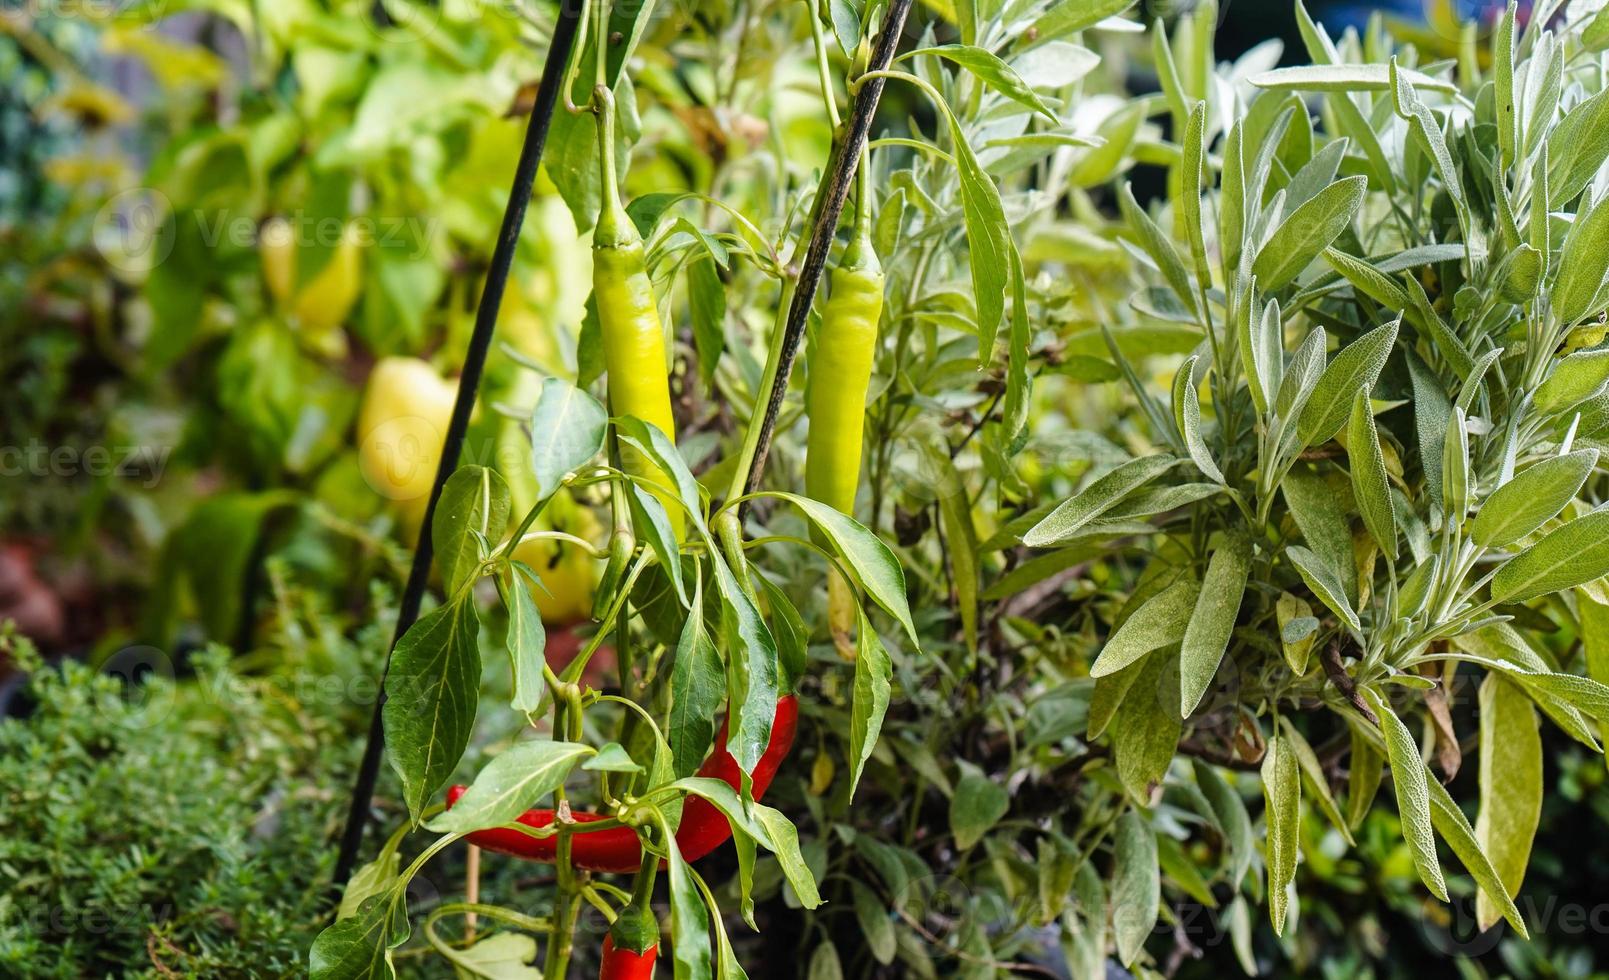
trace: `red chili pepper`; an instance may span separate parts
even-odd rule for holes
[[[641,862],[641,851],[635,830],[627,826],[571,835],[571,865],[591,871],[623,873],[637,870]],[[720,810],[701,797],[691,796],[686,801],[676,839],[683,858],[693,862],[712,852],[731,836],[730,824]],[[798,707],[796,695],[789,695],[778,699],[770,740],[752,775],[752,795],[757,801],[763,796],[792,746],[797,728]],[[538,839],[509,828],[497,828],[470,833],[468,840],[484,849],[551,864],[556,859],[557,836]],[[698,771],[699,776],[721,779],[736,790],[740,787],[740,767],[727,749],[727,723],[724,719],[713,751]],[[517,817],[517,822],[533,828],[544,828],[553,824],[555,813],[552,809],[532,809]],[[607,818],[601,815],[584,811],[571,811],[576,822],[592,822]],[[464,794],[466,787],[453,786],[446,795],[449,809]]]
[[[659,948],[657,943],[641,953],[615,946],[612,936],[606,936],[602,948],[602,963],[599,980],[648,980],[653,977]]]

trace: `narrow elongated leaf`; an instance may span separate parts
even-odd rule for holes
[[[551,377],[544,380],[530,420],[532,450],[531,459],[541,498],[545,498],[557,489],[564,477],[588,463],[603,449],[609,415],[594,398],[568,381]]]
[[[1239,793],[1214,766],[1198,759],[1192,761],[1197,782],[1208,801],[1223,833],[1229,857],[1229,883],[1236,892],[1251,864],[1255,845],[1250,817]]]
[[[1384,92],[1390,90],[1391,82],[1389,66],[1385,64],[1321,64],[1276,69],[1253,76],[1249,80],[1251,84],[1260,88],[1285,91],[1349,92]],[[1416,72],[1403,70],[1403,74],[1417,87],[1429,91],[1438,91],[1451,94],[1457,90],[1451,83]]]
[[[1383,773],[1385,762],[1384,755],[1359,727],[1361,722],[1350,724],[1350,747],[1347,801],[1347,824],[1354,832],[1358,829],[1372,807]]]
[[[1278,289],[1290,282],[1346,230],[1360,209],[1367,186],[1367,177],[1357,176],[1342,179],[1321,191],[1299,208],[1277,228],[1272,237],[1262,246],[1253,262],[1252,270],[1261,288],[1268,290]]]
[[[1156,652],[1145,660],[1131,690],[1118,708],[1112,727],[1112,752],[1118,777],[1132,798],[1141,805],[1154,806],[1162,782],[1176,754],[1183,723],[1179,713],[1179,661],[1171,649]]]
[[[1452,202],[1462,230],[1467,237],[1469,233],[1470,218],[1468,206],[1457,167],[1447,147],[1440,124],[1430,110],[1418,96],[1416,82],[1410,77],[1413,73],[1400,67],[1394,57],[1388,67],[1391,80],[1394,107],[1397,115],[1407,120],[1420,148],[1428,154],[1443,184],[1443,188]]]
[[[1529,935],[1523,919],[1499,876],[1481,848],[1464,814],[1438,780],[1430,779],[1426,782],[1429,789],[1432,821],[1436,830],[1475,879],[1481,895],[1487,896],[1499,909],[1502,915],[1524,940]]]
[[[1296,759],[1306,788],[1311,792],[1320,809],[1349,845],[1355,845],[1350,828],[1334,799],[1322,764],[1306,738],[1292,725],[1288,717],[1281,716],[1279,721],[1282,737],[1287,740]]]
[[[478,698],[481,664],[477,642],[479,625],[472,597],[466,594],[460,600],[423,615],[397,643],[385,684],[386,700],[382,710],[388,756],[402,783],[404,799],[415,822],[456,766],[472,734]]]
[[[990,88],[1033,112],[1039,113],[1053,123],[1058,122],[1056,114],[1009,64],[987,49],[968,44],[948,44],[917,49],[900,56],[901,61],[920,55],[930,55],[950,61],[969,71]]]
[[[1181,717],[1189,717],[1204,696],[1226,651],[1245,592],[1252,556],[1252,541],[1243,534],[1231,533],[1213,553],[1182,639],[1181,654]]]
[[[1111,897],[1113,925],[1119,961],[1131,967],[1138,959],[1148,937],[1155,926],[1160,907],[1160,880],[1156,842],[1151,829],[1137,811],[1129,810],[1117,821],[1115,836],[1115,866]]]
[[[1601,91],[1572,108],[1547,134],[1547,208],[1556,210],[1576,198],[1588,185],[1609,154],[1609,91]]]
[[[1117,673],[1153,650],[1182,641],[1201,591],[1201,584],[1189,576],[1182,576],[1166,588],[1153,596],[1131,614],[1111,636],[1090,670],[1091,675],[1098,678]]]
[[[1188,311],[1194,314],[1196,307],[1196,299],[1189,272],[1169,237],[1161,230],[1134,198],[1132,188],[1126,184],[1118,197],[1120,209],[1127,223],[1134,232],[1141,247],[1158,267],[1165,282]]]
[[[1311,551],[1300,546],[1293,545],[1286,547],[1286,554],[1304,582],[1314,594],[1351,629],[1360,631],[1361,625],[1347,597],[1345,588],[1331,568]]]
[[[1267,896],[1272,924],[1276,933],[1282,935],[1287,915],[1288,888],[1294,879],[1300,840],[1300,798],[1301,784],[1299,764],[1285,737],[1277,733],[1269,739],[1261,768],[1261,775],[1265,800]]]
[[[1479,763],[1480,809],[1474,829],[1477,843],[1488,857],[1509,896],[1519,893],[1540,818],[1543,793],[1543,764],[1542,747],[1535,709],[1522,688],[1494,672],[1483,681],[1480,691],[1480,748]],[[1477,923],[1482,930],[1489,928],[1503,915],[1500,907],[1484,890],[1477,897]]]
[[[1330,441],[1346,425],[1355,392],[1372,390],[1386,362],[1397,334],[1399,321],[1392,321],[1365,334],[1339,352],[1330,362],[1319,379],[1312,396],[1308,399],[1298,420],[1297,430],[1300,441],[1308,447]]]
[[[1551,294],[1552,307],[1562,323],[1572,324],[1602,311],[1603,303],[1599,297],[1609,273],[1609,194],[1578,216],[1567,236],[1559,261],[1558,272]]]
[[[720,555],[712,553],[710,560],[721,603],[721,635],[727,652],[729,709],[729,749],[743,771],[751,773],[768,746],[779,692],[780,662],[774,638],[754,603]]]
[[[546,688],[543,673],[545,658],[546,634],[539,610],[532,595],[530,583],[538,580],[533,571],[522,562],[514,562],[505,596],[508,621],[505,641],[511,661],[513,691],[510,703],[515,710],[530,713],[540,706]]]
[[[1384,737],[1404,835],[1421,879],[1438,899],[1446,901],[1448,896],[1437,856],[1430,807],[1428,772],[1420,756],[1418,745],[1406,726],[1396,715],[1388,702],[1371,689],[1361,691],[1379,719]]]
[[[1366,527],[1383,553],[1394,562],[1398,555],[1398,538],[1384,458],[1374,421],[1367,390],[1360,388],[1353,401],[1347,439],[1350,477],[1357,502]]]
[[[851,708],[850,753],[851,772],[850,793],[852,797],[864,767],[874,748],[888,707],[891,690],[892,664],[890,657],[862,612],[857,627],[857,655],[855,665],[853,699]]]
[[[1112,508],[1131,493],[1160,476],[1179,462],[1173,456],[1153,455],[1128,461],[1099,478],[1060,505],[1024,535],[1023,543],[1031,547],[1044,547],[1060,543],[1073,537],[1088,524]]]
[[[1533,533],[1563,510],[1580,489],[1596,464],[1598,456],[1597,449],[1586,449],[1542,461],[1522,471],[1488,497],[1471,525],[1470,537],[1478,545],[1489,548],[1504,548]]]
[[[1201,414],[1199,397],[1193,379],[1193,371],[1199,357],[1193,356],[1186,360],[1175,377],[1173,392],[1173,405],[1177,423],[1191,459],[1200,471],[1209,478],[1221,484],[1225,482],[1222,474],[1212,457],[1201,434]]]
[[[476,574],[484,548],[494,544],[504,535],[510,510],[510,491],[502,477],[488,467],[470,465],[457,470],[445,484],[433,516],[431,528],[436,561],[449,597],[454,596]]]
[[[710,941],[710,919],[700,891],[696,872],[688,865],[676,843],[675,836],[666,826],[666,844],[672,931],[673,975],[676,980],[705,980],[712,977],[712,949]]]
[[[715,736],[715,717],[726,695],[726,679],[721,659],[705,628],[703,614],[703,589],[701,581],[695,585],[693,598],[674,655],[671,679],[671,705],[667,723],[666,737],[673,750],[673,771],[679,777],[689,776],[698,769]]]
[[[1583,584],[1609,574],[1609,510],[1600,510],[1582,516],[1551,531],[1536,543],[1499,568],[1492,581],[1491,594],[1495,601],[1523,601]]]
[[[863,525],[826,504],[796,494],[778,493],[774,495],[795,504],[826,538],[849,567],[859,586],[904,628],[914,648],[920,646],[906,597],[906,586],[903,570],[889,547]]]
[[[520,741],[499,753],[481,772],[454,806],[428,821],[426,826],[437,833],[466,833],[511,823],[521,814],[562,785],[569,774],[582,759],[595,753],[593,749],[583,743],[542,740]]]

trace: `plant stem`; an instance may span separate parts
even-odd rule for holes
[[[798,281],[788,304],[786,321],[771,350],[765,373],[771,383],[764,413],[750,419],[750,432],[738,472],[743,475],[742,494],[754,491],[759,484],[811,308],[823,274],[829,253],[886,81],[882,74],[892,62],[913,0],[891,0],[864,82],[857,91],[845,139],[836,149],[834,160],[818,193],[818,208]]]
[[[417,619],[427,583],[433,554],[431,536],[432,519],[445,483],[457,467],[510,271],[556,102],[560,81],[575,39],[579,4],[562,3],[480,302],[439,464],[419,534],[393,637],[380,676],[381,695],[376,698],[364,754],[355,782],[328,900],[334,906],[354,868],[367,822],[384,742],[382,714],[385,681],[396,644]]]

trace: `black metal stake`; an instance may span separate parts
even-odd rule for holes
[[[866,80],[857,92],[845,141],[839,148],[830,177],[824,188],[825,197],[817,216],[785,324],[781,355],[764,414],[761,432],[745,483],[746,494],[757,490],[812,306],[838,226],[887,79],[879,76]],[[867,67],[867,74],[890,68],[913,0],[893,0],[883,21],[881,32]]]
[[[394,636],[381,673],[380,695],[376,699],[364,755],[354,786],[333,880],[333,892],[338,896],[353,871],[366,826],[384,744],[382,716],[384,684],[396,643],[417,620],[433,557],[431,530],[433,516],[445,483],[457,467],[499,311],[565,71],[575,37],[582,4],[589,0],[561,0],[559,13],[514,178],[468,348],[452,414],[399,611]]]

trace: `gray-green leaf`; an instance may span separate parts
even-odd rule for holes
[[[1609,510],[1600,510],[1582,516],[1551,531],[1536,543],[1499,568],[1492,581],[1491,594],[1494,601],[1523,601],[1576,586],[1609,574]]]
[[[1057,544],[1072,538],[1086,525],[1113,507],[1128,495],[1161,475],[1178,462],[1173,456],[1154,455],[1128,461],[1099,478],[1060,505],[1024,535],[1023,543],[1031,547],[1044,547]]]
[[[1522,471],[1488,497],[1471,525],[1470,537],[1478,546],[1489,548],[1504,548],[1534,532],[1562,511],[1576,495],[1597,462],[1597,449],[1586,449],[1544,460]]]
[[[1181,717],[1189,717],[1204,696],[1225,653],[1245,592],[1252,556],[1252,544],[1249,537],[1237,532],[1229,534],[1213,553],[1201,585],[1198,597],[1182,638],[1181,657]]]
[[[1360,209],[1367,186],[1367,178],[1360,175],[1343,179],[1326,187],[1287,218],[1261,248],[1253,262],[1252,270],[1263,290],[1275,290],[1290,282],[1346,230]]]

